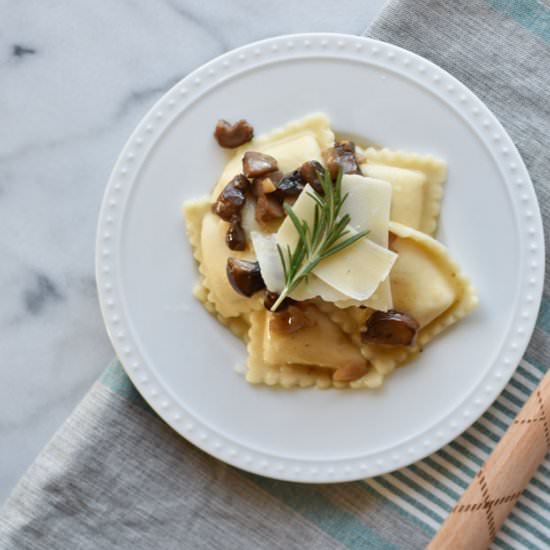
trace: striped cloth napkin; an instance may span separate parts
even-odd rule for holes
[[[463,435],[432,456],[400,471],[365,481],[335,485],[302,485],[276,481],[238,471],[204,454],[171,431],[141,399],[116,361],[111,365],[24,476],[0,513],[0,549],[97,549],[268,548],[279,549],[328,548],[424,548],[538,382],[550,361],[550,288],[547,277],[543,304],[531,345],[510,383],[486,414]],[[471,87],[499,117],[520,149],[536,185],[547,232],[550,225],[550,185],[545,174],[550,162],[550,8],[541,0],[392,0],[367,34],[413,50],[445,68]],[[550,461],[544,463],[495,539],[494,548],[550,548]]]

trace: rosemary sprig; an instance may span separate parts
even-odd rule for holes
[[[323,196],[313,190],[308,194],[315,202],[314,219],[311,225],[300,219],[289,205],[285,204],[284,207],[298,234],[298,241],[293,251],[288,245],[285,251],[278,244],[277,246],[284,273],[285,285],[276,302],[271,306],[271,311],[275,311],[282,302],[302,281],[307,280],[308,276],[320,262],[350,246],[368,234],[368,230],[346,237],[350,232],[347,228],[351,220],[349,214],[340,216],[341,209],[348,196],[347,194],[342,197],[341,190],[342,171],[341,168],[333,185],[328,169],[319,178],[324,194]]]

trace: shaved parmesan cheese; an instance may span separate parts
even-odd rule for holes
[[[397,258],[397,254],[365,238],[360,240],[336,254],[320,262],[314,272],[319,278],[350,298],[361,301],[367,299],[374,293],[381,282],[387,278]]]
[[[290,295],[290,297],[298,301],[302,301],[316,297],[319,297],[328,302],[335,302],[349,299],[347,296],[341,293],[320,279],[315,274],[310,274],[307,280],[299,285]]]
[[[323,261],[312,271],[318,278],[346,298],[362,301],[366,300],[375,292],[382,281],[387,278],[398,255],[368,239],[361,240]],[[313,191],[308,184],[293,205],[293,209],[297,217],[312,226],[314,217],[315,203],[309,194]],[[286,218],[277,234],[277,242],[285,250],[288,246],[293,251],[299,239],[298,234],[290,218]],[[355,229],[349,227],[350,234],[356,233]],[[315,279],[311,279],[308,284],[315,285]],[[319,294],[328,289],[319,290]],[[354,196],[347,199],[353,201]]]
[[[392,194],[392,187],[389,182],[359,175],[345,174],[342,179],[342,194],[349,194],[348,200],[343,203],[342,214],[349,214],[351,218],[351,225],[356,231],[369,230],[368,238],[377,244],[387,248]],[[361,304],[373,309],[387,311],[393,307],[393,303],[390,282],[388,277],[380,284],[378,288],[369,299]],[[348,299],[336,302],[337,307],[348,307],[355,304]]]
[[[263,234],[253,230],[250,234],[257,260],[259,264],[262,278],[268,290],[274,292],[280,293],[284,289],[285,282],[283,269],[277,247],[276,234]]]
[[[349,194],[348,199],[343,203],[342,214],[349,214],[351,218],[351,227],[358,232],[365,230],[369,230],[368,238],[377,244],[387,247],[388,241],[388,232],[392,192],[391,184],[385,181],[359,175],[345,174],[342,179],[342,195]]]
[[[279,254],[277,248],[277,242],[275,234],[266,234],[252,231],[250,235],[256,255],[257,261],[259,262],[262,278],[268,290],[275,292],[280,293],[284,287],[284,274]],[[326,301],[334,302],[338,300],[345,300],[349,298],[321,280],[312,273],[306,281],[302,282],[289,296],[298,301],[303,301],[316,297],[320,297]]]
[[[254,231],[264,233],[262,228],[257,221],[255,217],[255,201],[248,197],[241,212],[241,223],[245,231],[250,234]]]
[[[341,293],[317,277],[312,273],[306,281],[302,282],[290,295],[295,300],[301,301],[313,298],[318,296],[326,301],[333,302],[337,300],[342,300],[349,299],[349,297]],[[315,201],[307,194],[314,192],[310,185],[306,185],[304,189],[295,202],[292,207],[294,212],[299,219],[304,220],[308,223],[312,223],[314,217]],[[288,246],[292,252],[295,248],[298,241],[298,234],[290,218],[286,217],[277,234],[277,241],[281,247],[286,251]]]
[[[298,218],[305,221],[308,225],[312,224],[314,219],[315,203],[310,194],[313,193],[313,189],[308,183],[302,191],[293,205],[292,209]],[[292,252],[294,250],[299,240],[299,236],[293,223],[288,215],[281,225],[277,233],[277,241],[282,248],[286,251],[288,246]]]

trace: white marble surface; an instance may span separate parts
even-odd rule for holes
[[[99,204],[110,169],[132,128],[160,95],[185,74],[207,60],[241,44],[279,34],[313,31],[363,33],[385,0],[349,0],[345,2],[240,0],[200,2],[189,0],[51,0],[0,0],[0,503],[113,356],[99,313],[94,280],[94,235]]]

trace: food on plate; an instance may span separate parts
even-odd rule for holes
[[[187,232],[201,277],[194,294],[211,313],[246,343],[248,354],[245,377],[249,382],[291,387],[377,388],[391,371],[413,359],[435,336],[467,315],[477,304],[476,293],[445,247],[435,239],[447,170],[445,162],[432,156],[369,147],[336,138],[325,115],[314,114],[254,139],[252,126],[244,119],[233,125],[220,120],[214,133],[221,146],[234,149],[210,196],[183,204]]]
[[[253,128],[246,120],[242,119],[231,125],[227,120],[220,119],[217,124],[214,133],[215,138],[220,146],[226,148],[234,148],[244,144],[252,139],[254,134]]]

